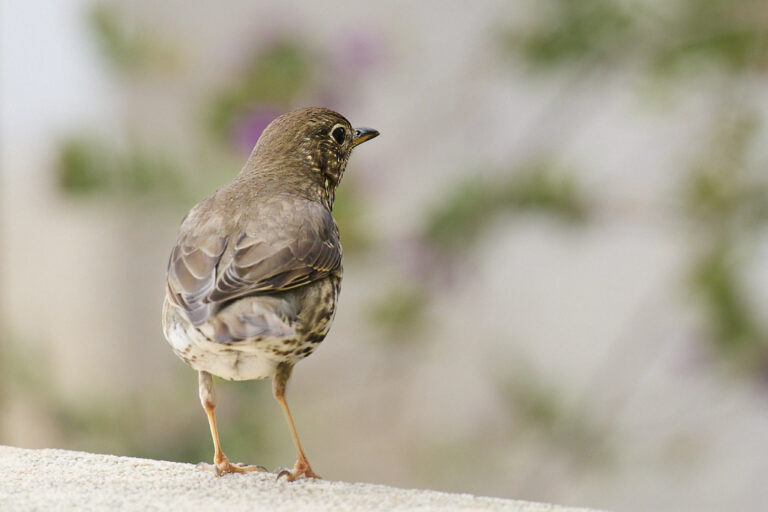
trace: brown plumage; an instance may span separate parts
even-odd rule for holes
[[[183,219],[169,262],[163,317],[164,332],[175,353],[199,373],[200,400],[208,416],[215,449],[214,462],[216,474],[252,471],[264,468],[230,464],[221,449],[214,415],[215,399],[211,374],[234,381],[272,377],[275,396],[283,409],[299,454],[294,470],[279,473],[292,480],[300,476],[318,477],[308,465],[283,394],[294,364],[311,353],[325,337],[333,320],[342,274],[342,250],[337,226],[331,213],[336,190],[353,147],[378,135],[377,131],[364,128],[353,129],[344,116],[325,108],[308,108],[286,113],[272,122],[262,134],[244,168],[235,179],[198,203]]]

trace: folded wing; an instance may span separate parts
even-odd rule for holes
[[[206,218],[183,224],[176,246],[172,250],[168,266],[168,295],[171,301],[183,311],[193,325],[199,328],[205,324],[210,324],[206,330],[221,322],[214,321],[217,313],[237,299],[275,293],[301,287],[341,270],[342,252],[336,225],[329,211],[319,204],[307,201],[298,208],[292,204],[292,215],[275,220],[268,209],[263,209],[240,225],[227,229],[210,229],[212,225],[225,226],[226,218],[217,223]],[[232,330],[232,321],[226,322],[228,329],[214,329],[213,338],[219,342],[235,341],[253,336],[251,331],[278,332],[285,320],[265,318],[265,309],[251,305],[236,312],[239,328]],[[284,309],[275,305],[274,315],[283,316],[289,313]],[[273,309],[266,300],[264,305],[268,314]]]

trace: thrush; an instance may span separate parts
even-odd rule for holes
[[[264,131],[239,175],[192,208],[182,221],[168,264],[166,293],[163,310],[164,335],[177,355],[199,373],[199,398],[207,416],[214,446],[214,472],[218,475],[264,470],[264,467],[230,463],[221,447],[215,415],[216,400],[212,375],[231,380],[272,379],[274,396],[282,409],[298,453],[293,469],[279,473],[290,481],[302,476],[317,478],[304,453],[284,394],[295,363],[311,354],[326,337],[335,314],[342,276],[342,250],[337,225],[332,214],[335,194],[353,148],[379,134],[370,128],[353,128],[345,117],[326,108],[306,108],[280,115]]]

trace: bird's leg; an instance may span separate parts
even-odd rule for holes
[[[302,475],[309,478],[322,478],[313,472],[307,459],[300,442],[293,419],[285,398],[285,391],[287,382],[291,375],[292,369],[292,365],[285,363],[280,363],[277,368],[273,381],[273,386],[274,396],[281,406],[292,435],[295,446],[297,450],[297,459],[293,471],[284,470],[279,473],[277,478],[285,476],[288,481],[293,481]]]
[[[245,473],[255,471],[266,471],[266,468],[259,466],[245,466],[241,464],[231,464],[221,448],[214,411],[216,403],[212,377],[210,373],[203,371],[199,371],[199,396],[203,407],[207,416],[215,450],[213,470],[216,476],[221,476],[227,473]],[[203,467],[211,467],[204,463]]]

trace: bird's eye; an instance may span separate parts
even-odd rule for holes
[[[331,132],[331,135],[335,141],[339,144],[341,144],[344,142],[346,135],[346,131],[344,127],[338,126]]]

